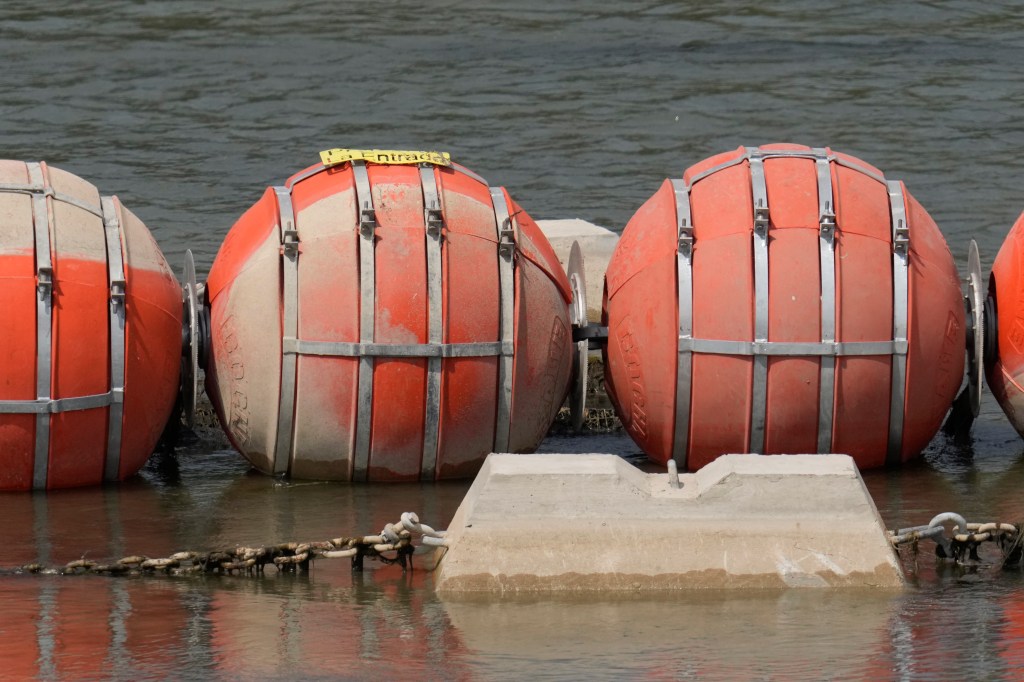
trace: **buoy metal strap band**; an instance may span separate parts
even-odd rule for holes
[[[110,299],[109,318],[110,370],[110,397],[108,419],[108,435],[104,474],[104,481],[114,481],[119,479],[121,452],[121,443],[125,370],[126,297],[127,290],[122,256],[121,225],[118,209],[113,197],[102,197],[101,201],[107,257],[108,281]]]
[[[753,241],[754,279],[754,343],[768,343],[769,268],[768,251],[768,234],[770,226],[770,217],[764,168],[764,159],[759,150],[753,150],[750,154],[749,164],[753,199]],[[754,355],[751,409],[751,425],[749,449],[751,453],[760,453],[764,450],[767,392],[767,355]]]
[[[51,257],[50,219],[45,192],[33,192],[31,196],[35,245],[37,282],[37,401],[50,401],[51,379],[51,344],[53,291],[53,271]],[[33,476],[33,488],[44,489],[47,483],[50,430],[50,413],[37,413],[36,424]],[[40,163],[27,163],[30,184],[45,190],[46,183]]]
[[[687,470],[687,460],[692,377],[692,346],[684,347],[687,343],[692,344],[692,259],[694,240],[689,191],[689,186],[681,179],[671,180],[674,193],[677,219],[677,252],[676,256],[679,346],[677,360],[677,375],[673,459],[680,470]]]
[[[377,224],[371,188],[365,161],[352,161],[352,169],[355,182],[360,266],[360,343],[373,344],[375,335],[375,232]],[[373,398],[373,377],[374,361],[372,356],[362,355],[359,362],[356,433],[353,472],[353,481],[367,481],[370,453],[371,417]]]
[[[514,342],[514,278],[515,226],[502,187],[490,188],[495,218],[498,241],[498,260],[500,291],[500,336],[503,347],[511,347]],[[509,451],[511,417],[513,358],[511,354],[503,354],[499,361],[499,375],[497,416],[494,441],[494,451],[500,453]]]
[[[892,359],[890,413],[886,464],[893,465],[900,463],[903,437],[904,410],[906,394],[907,368],[909,273],[909,226],[907,220],[905,199],[901,182],[891,181],[886,183],[890,205],[893,263],[893,336],[895,343],[903,342],[902,353],[894,353]]]
[[[56,399],[48,398],[33,400],[0,400],[0,414],[27,414],[46,415],[99,408],[116,405],[121,405],[123,401],[123,388],[103,393]]]
[[[819,356],[823,358],[858,356],[886,356],[906,353],[907,343],[906,339],[871,342],[802,342],[752,341],[686,338],[679,340],[679,350],[708,354],[747,356]]]
[[[104,213],[102,207],[98,207],[80,200],[72,196],[56,191],[51,187],[33,181],[29,184],[0,183],[0,192],[26,193],[34,195],[39,194],[57,201],[71,205],[90,213],[97,217],[104,218]]]
[[[426,252],[428,313],[428,345],[439,346],[443,343],[442,296],[442,233],[444,218],[438,185],[433,164],[425,164],[418,169],[423,193]],[[438,447],[441,393],[441,356],[431,355],[428,361],[423,448],[421,462],[421,478],[433,479],[435,475]]]
[[[283,329],[282,344],[286,338],[295,338],[298,330],[298,293],[297,289],[299,245],[299,239],[290,188],[278,186],[273,188],[277,199],[279,234],[281,246],[283,287]],[[284,474],[289,471],[294,437],[293,431],[296,389],[297,359],[294,354],[283,353],[281,363],[281,377],[277,431],[274,458],[274,474]]]
[[[819,403],[817,449],[819,453],[831,452],[832,435],[834,416],[835,355],[855,354],[856,344],[836,344],[836,331],[835,240],[837,226],[830,160],[826,150],[821,148],[813,149],[818,195],[820,296],[820,325],[822,346],[836,346],[837,354],[823,354],[820,360],[819,387]]]
[[[501,342],[483,342],[419,344],[363,343],[353,342],[315,341],[285,337],[283,344],[284,354],[347,357],[364,357],[453,358],[513,355],[513,344]]]

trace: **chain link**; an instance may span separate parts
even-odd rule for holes
[[[896,548],[908,545],[916,552],[920,541],[929,540],[934,541],[936,557],[950,559],[960,564],[975,563],[981,561],[977,550],[982,543],[991,542],[999,547],[1003,555],[1002,566],[1019,565],[1022,561],[1021,524],[992,522],[982,523],[968,523],[962,515],[951,512],[936,515],[928,524],[888,531],[889,542]]]
[[[7,574],[73,575],[94,574],[121,576],[151,575],[238,574],[257,576],[263,574],[266,566],[271,565],[284,572],[308,571],[313,560],[320,558],[331,559],[350,558],[353,571],[362,571],[365,558],[375,559],[386,564],[399,564],[404,571],[412,568],[411,556],[418,549],[413,543],[414,536],[420,536],[423,548],[446,546],[445,533],[420,522],[415,513],[405,512],[397,523],[388,523],[380,533],[373,535],[334,538],[329,540],[309,542],[290,542],[254,547],[241,546],[205,552],[179,551],[167,557],[155,558],[139,555],[126,556],[112,563],[102,563],[82,558],[54,568],[35,563],[0,571]]]

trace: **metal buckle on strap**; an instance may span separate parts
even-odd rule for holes
[[[45,300],[52,296],[53,284],[53,271],[52,267],[46,266],[38,267],[37,276],[37,290],[40,295],[41,299]]]
[[[372,205],[368,205],[364,204],[360,209],[359,215],[360,217],[359,228],[360,234],[364,237],[369,237],[373,235],[377,225],[375,209]]]
[[[508,216],[502,223],[499,233],[499,242],[498,246],[500,255],[507,257],[512,255],[515,247],[514,238],[514,228],[512,224],[512,216]]]
[[[681,218],[678,228],[677,241],[677,251],[688,258],[692,255],[692,250],[694,241],[693,232],[693,227],[686,218]]]
[[[756,235],[763,238],[766,237],[770,221],[768,206],[759,198],[758,205],[754,207],[754,231]]]
[[[298,254],[299,246],[299,240],[298,231],[296,230],[292,221],[287,221],[287,227],[283,231],[282,251],[283,255],[289,258],[293,258]]]
[[[909,252],[909,228],[905,220],[901,218],[897,220],[894,226],[893,247],[896,253],[905,258]]]
[[[835,212],[832,208],[831,202],[827,202],[819,220],[819,236],[823,239],[831,243],[834,238],[837,225]]]
[[[125,305],[126,297],[126,282],[122,279],[119,279],[110,281],[110,300],[112,309],[115,313]]]

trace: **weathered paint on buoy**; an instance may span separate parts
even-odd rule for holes
[[[1018,433],[1024,436],[1024,266],[1024,213],[1017,220],[1006,237],[993,263],[988,286],[985,336],[988,342],[984,357],[987,383],[1007,417]]]
[[[181,290],[148,229],[114,197],[100,197],[97,188],[78,177],[42,163],[0,160],[0,300],[8,321],[0,340],[0,356],[6,359],[0,370],[0,490],[54,489],[118,480],[134,474],[145,463],[167,421],[177,392],[181,347]]]
[[[261,471],[300,478],[389,481],[465,477],[475,474],[488,451],[532,451],[544,436],[568,390],[572,337],[568,313],[571,296],[565,275],[538,226],[508,195],[457,164],[392,165],[356,160],[307,168],[280,187],[271,188],[231,229],[210,272],[207,289],[211,313],[211,353],[206,387],[232,443]]]
[[[604,318],[609,330],[605,357],[607,390],[626,429],[651,458],[663,464],[673,457],[683,469],[695,470],[725,452],[784,453],[850,453],[862,469],[900,463],[918,455],[939,427],[963,378],[965,334],[963,299],[954,261],[935,223],[900,182],[889,182],[878,169],[845,154],[795,145],[772,145],[762,148],[746,148],[712,157],[688,169],[681,180],[666,181],[627,225],[607,270]]]

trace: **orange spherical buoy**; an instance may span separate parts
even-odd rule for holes
[[[628,432],[652,459],[663,464],[673,457],[681,468],[695,470],[724,453],[791,453],[830,452],[850,454],[862,468],[900,463],[919,454],[937,430],[963,378],[965,333],[964,306],[954,261],[937,226],[901,183],[887,181],[880,171],[849,155],[794,145],[774,145],[720,154],[690,168],[681,180],[668,180],[629,222],[607,269],[604,314],[609,333],[605,354],[607,390]]]
[[[394,481],[472,476],[490,451],[531,451],[540,443],[568,390],[572,344],[568,307],[572,295],[565,275],[537,224],[505,193],[438,153],[333,150],[322,155],[323,162],[292,177],[283,187],[272,187],[230,230],[210,272],[206,292],[210,307],[210,357],[206,370],[207,390],[232,443],[262,472],[314,479]]]
[[[988,293],[985,309],[985,376],[990,389],[1018,433],[1024,436],[1024,298],[1021,294],[1024,288],[1024,213],[1011,228],[994,261],[988,285]]]
[[[114,197],[101,197],[94,186],[73,175],[42,163],[0,162],[0,306],[7,320],[0,346],[0,490],[52,489],[102,483],[131,476],[145,463],[166,423],[177,394],[181,352],[181,290],[147,228]]]

